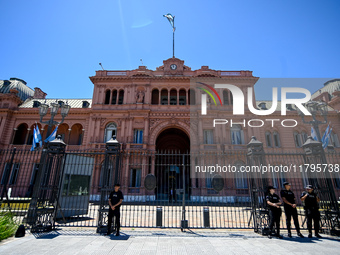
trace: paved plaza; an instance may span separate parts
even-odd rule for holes
[[[122,229],[120,237],[112,236],[103,236],[95,233],[95,228],[83,229],[77,229],[65,228],[47,233],[33,235],[27,232],[26,236],[22,238],[10,238],[0,243],[0,254],[35,254],[33,255],[46,254],[50,255],[57,254],[117,254],[121,255],[126,254],[130,254],[134,255],[141,254],[192,254],[196,255],[203,254],[257,254],[262,255],[271,254],[304,254],[308,255],[315,254],[340,254],[340,238],[323,235],[324,239],[310,238],[306,238],[302,239],[295,236],[289,238],[285,235],[284,239],[269,239],[248,230],[244,231],[238,230],[231,231],[227,230],[187,230],[183,233],[178,229]]]

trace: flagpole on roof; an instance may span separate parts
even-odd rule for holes
[[[165,17],[166,17],[170,23],[171,27],[172,25],[173,31],[173,58],[175,57],[175,53],[174,55],[175,49],[175,38],[174,40],[175,34],[175,29],[176,29],[174,25],[174,20],[175,16],[173,16],[169,13],[165,15],[162,16]]]

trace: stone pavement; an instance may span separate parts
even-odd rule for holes
[[[94,228],[84,230],[77,229],[66,228],[43,234],[35,235],[27,233],[25,237],[21,238],[10,238],[0,243],[0,254],[32,254],[36,255],[43,254],[51,255],[56,254],[117,254],[121,255],[126,254],[130,254],[134,255],[141,254],[192,254],[196,255],[203,254],[259,254],[264,255],[268,254],[272,255],[281,254],[304,254],[308,255],[315,254],[340,254],[340,238],[323,235],[323,239],[311,238],[313,239],[306,238],[302,239],[295,236],[292,238],[284,237],[284,239],[269,239],[254,233],[250,230],[187,230],[183,233],[178,229],[122,229],[120,237],[112,236],[103,236],[96,234]]]

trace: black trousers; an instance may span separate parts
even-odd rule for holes
[[[299,224],[298,219],[297,209],[292,207],[289,204],[288,206],[284,206],[285,213],[286,217],[286,223],[288,231],[288,233],[291,233],[291,218],[293,217],[294,224],[296,229],[297,233],[300,233],[300,228]]]
[[[306,209],[307,225],[308,230],[311,235],[312,231],[312,221],[314,221],[314,228],[315,234],[317,234],[319,233],[319,229],[320,213],[318,209],[319,208],[314,208],[310,209]]]
[[[281,208],[276,208],[278,209],[270,209],[269,211],[270,223],[269,225],[270,231],[272,234],[274,227],[274,223],[276,227],[276,235],[279,235],[280,233],[280,219],[282,212]]]
[[[115,208],[115,210],[112,210],[110,207],[108,217],[108,226],[107,233],[111,233],[111,228],[113,217],[114,216],[115,218],[115,222],[116,232],[119,233],[120,227],[120,208]]]

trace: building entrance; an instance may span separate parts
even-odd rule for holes
[[[157,180],[156,199],[168,201],[172,203],[182,201],[183,196],[183,192],[185,192],[185,199],[190,199],[190,172],[189,168],[190,158],[190,140],[187,134],[182,130],[175,128],[169,128],[160,133],[156,141],[156,151],[157,151],[155,163],[155,173]]]

